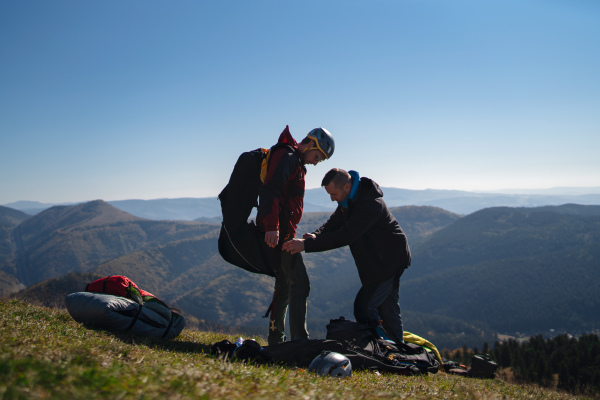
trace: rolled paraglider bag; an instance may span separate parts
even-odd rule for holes
[[[170,339],[178,336],[185,326],[185,318],[177,313],[172,311],[161,302],[152,300],[139,304],[129,298],[107,294],[84,292],[76,292],[68,295],[65,300],[68,312],[75,321],[83,323],[93,328],[97,328],[120,332],[129,332],[137,336],[146,336]]]

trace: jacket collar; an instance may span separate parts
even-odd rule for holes
[[[351,170],[350,169],[349,173],[352,179],[352,187],[349,196],[343,201],[337,203],[340,205],[344,208],[348,208],[348,203],[349,199],[351,201],[355,200],[356,196],[357,195],[360,182],[360,177],[357,171]]]

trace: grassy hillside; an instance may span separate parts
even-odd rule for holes
[[[210,345],[224,339],[235,340],[236,335],[226,336],[220,333],[184,330],[178,338],[170,341],[133,337],[100,331],[92,331],[73,321],[66,311],[44,309],[21,302],[0,300],[0,393],[3,399],[82,399],[89,400],[105,398],[117,399],[288,399],[292,398],[339,399],[389,398],[422,399],[472,398],[535,399],[571,399],[575,397],[535,386],[511,384],[499,379],[485,380],[459,377],[441,372],[420,377],[405,377],[394,375],[379,375],[365,371],[355,372],[352,377],[342,380],[320,377],[300,369],[277,366],[253,365],[224,361],[210,354]],[[263,345],[264,339],[258,338]]]

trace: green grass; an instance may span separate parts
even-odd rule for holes
[[[509,384],[499,379],[489,380],[472,379],[439,373],[426,376],[408,377],[357,371],[348,379],[322,378],[301,369],[262,365],[248,365],[238,362],[224,361],[210,354],[210,345],[224,339],[235,340],[235,336],[212,332],[184,331],[178,338],[168,341],[158,339],[138,338],[101,331],[90,330],[73,320],[65,310],[46,309],[18,301],[0,300],[0,399],[279,399],[368,399],[372,398],[435,399],[567,399],[576,397],[537,387]],[[264,343],[264,338],[258,338],[259,342]]]

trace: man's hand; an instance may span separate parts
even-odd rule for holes
[[[273,248],[277,246],[279,239],[279,232],[277,231],[270,231],[265,233],[265,241],[268,246]]]
[[[293,239],[288,241],[283,244],[283,250],[287,251],[292,254],[295,254],[304,251],[304,239]]]
[[[315,235],[311,233],[306,233],[303,235],[303,239],[312,238],[316,238],[316,235]]]

